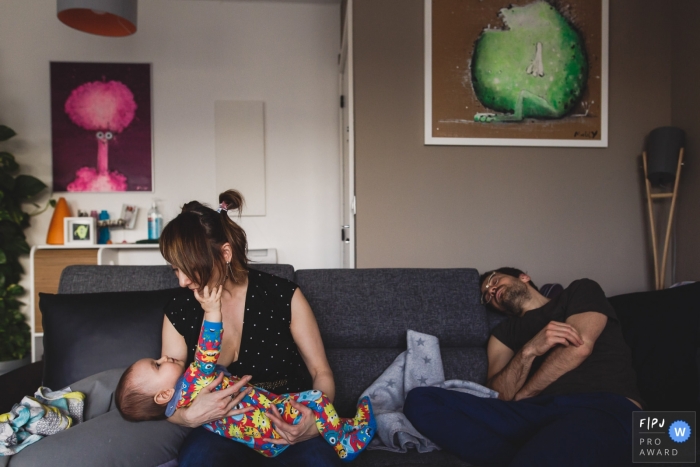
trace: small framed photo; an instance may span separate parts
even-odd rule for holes
[[[96,220],[92,217],[68,217],[64,219],[64,245],[91,245],[96,244]]]
[[[123,204],[120,219],[124,221],[124,229],[134,229],[135,227],[137,216],[139,211],[138,207],[131,205]]]

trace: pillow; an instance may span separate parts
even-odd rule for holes
[[[562,285],[558,283],[548,283],[541,286],[539,292],[547,298],[551,299],[555,298],[562,293],[564,289]]]
[[[161,354],[161,338],[164,307],[178,289],[168,289],[159,291],[115,292],[84,294],[40,294],[39,305],[42,313],[44,333],[44,364],[43,385],[56,390],[101,371],[129,366],[137,360],[144,357],[158,358]]]
[[[190,429],[178,426],[165,420],[133,423],[124,420],[114,406],[113,393],[124,368],[119,368],[94,375],[71,385],[72,389],[86,394],[85,422],[46,438],[26,448],[12,457],[10,467],[41,466],[64,467],[91,465],[104,467],[117,466],[144,467],[175,465],[179,448]]]
[[[608,298],[615,309],[621,324],[625,340],[632,350],[633,365],[637,375],[638,387],[648,410],[697,411],[699,385],[697,359],[697,350],[699,343],[700,311],[700,283],[658,291],[634,293]]]

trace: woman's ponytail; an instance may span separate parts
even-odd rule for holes
[[[243,229],[229,217],[229,211],[238,211],[240,217],[244,201],[243,197],[237,190],[227,190],[219,195],[219,208],[215,210],[197,201],[185,203],[180,214],[165,226],[160,239],[160,249],[163,256],[169,263],[181,270],[194,282],[201,286],[208,285],[212,279],[214,270],[218,273],[219,280],[223,282],[225,277],[230,277],[235,282],[244,282],[248,273],[247,238]],[[227,265],[220,248],[226,243],[230,244],[232,255],[231,262]]]

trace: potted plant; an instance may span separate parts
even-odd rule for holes
[[[18,284],[24,271],[18,257],[29,253],[30,249],[23,231],[29,226],[30,214],[22,210],[22,204],[29,201],[46,188],[45,184],[37,178],[22,174],[16,175],[20,167],[11,153],[0,150],[0,374],[4,373],[29,362],[30,338],[30,329],[20,308],[24,304],[18,300],[24,293],[24,288]],[[0,142],[6,141],[16,135],[13,130],[0,124]]]

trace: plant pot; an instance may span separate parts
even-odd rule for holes
[[[31,358],[32,357],[28,356],[23,359],[19,360],[0,361],[0,375],[29,364],[30,364]]]

